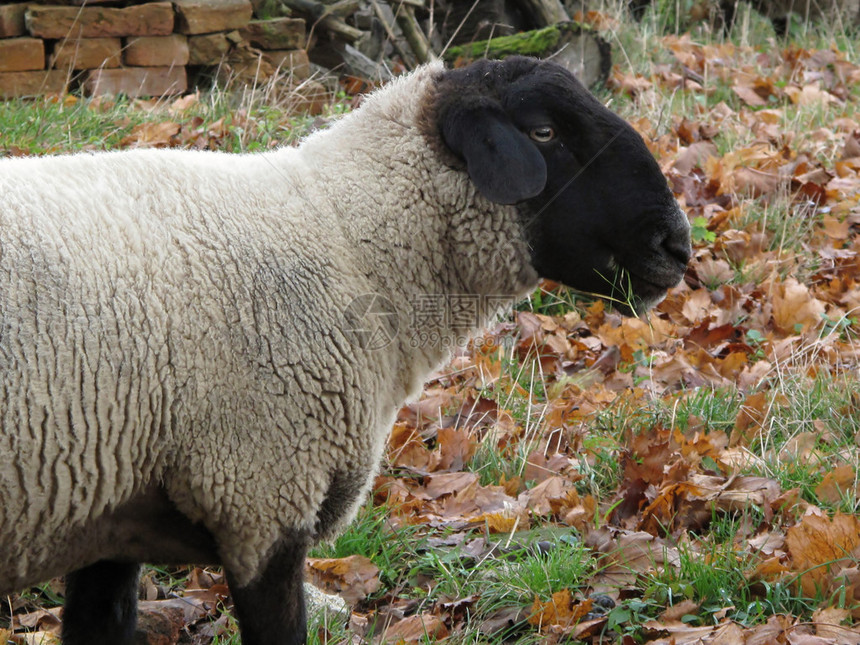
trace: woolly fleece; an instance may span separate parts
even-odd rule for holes
[[[158,485],[183,514],[206,525],[220,547],[219,556],[242,585],[254,578],[264,556],[286,528],[326,537],[350,520],[372,481],[395,410],[407,396],[417,394],[423,377],[447,355],[447,341],[414,348],[406,331],[416,294],[482,294],[515,298],[536,282],[514,207],[494,205],[478,195],[465,172],[445,165],[418,125],[439,65],[429,65],[375,92],[360,109],[294,147],[253,155],[154,150],[0,160],[0,516],[0,595],[103,558],[130,557],[144,561],[178,556],[119,540],[97,520]],[[343,311],[360,294],[382,294],[396,306],[401,332],[384,351],[363,350],[349,337]],[[330,522],[318,522],[317,514],[330,486],[345,481],[352,493]],[[427,330],[440,339],[453,339],[456,331],[443,326]]]

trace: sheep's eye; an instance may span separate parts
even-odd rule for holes
[[[554,129],[548,126],[543,126],[541,127],[532,128],[529,133],[530,138],[535,141],[543,143],[551,140],[555,137],[555,133]]]

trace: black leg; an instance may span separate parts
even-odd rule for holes
[[[100,643],[107,645],[125,645],[131,642],[136,626],[139,564],[135,563],[125,563],[110,561],[100,561],[66,575],[66,599],[63,612],[62,631],[62,645],[82,645]]]
[[[355,501],[369,475],[365,472],[344,470],[335,472],[333,475],[324,499],[318,510],[314,536],[318,539],[328,539],[332,534],[337,523],[344,516]]]
[[[303,645],[306,641],[306,623],[303,586],[304,559],[307,547],[305,539],[294,537],[285,541],[274,550],[260,576],[245,587],[235,585],[229,570],[227,576],[238,620],[243,645]]]

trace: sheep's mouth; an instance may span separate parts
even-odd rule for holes
[[[592,249],[592,263],[589,269],[582,267],[579,271],[573,270],[552,271],[550,267],[535,263],[536,272],[543,277],[560,282],[585,295],[602,299],[623,315],[640,316],[663,300],[669,290],[681,281],[686,271],[686,264],[656,252],[645,257],[638,257],[634,260],[622,260],[605,246],[599,252],[596,244]]]
[[[604,289],[596,294],[609,303],[616,310],[625,315],[632,315],[637,316],[643,314],[653,306],[659,303],[665,296],[667,289],[653,282],[643,279],[620,268],[615,268],[617,278]]]
[[[615,309],[626,315],[641,315],[662,301],[669,290],[678,284],[686,274],[687,258],[660,250],[654,250],[644,257],[640,254],[630,254],[623,259],[614,254],[610,254],[603,270],[595,270],[604,283],[602,297],[611,303]]]
[[[672,285],[666,286],[660,283],[656,283],[643,278],[631,276],[632,295],[617,306],[617,308],[627,315],[642,315],[662,301],[666,296],[669,289],[677,283],[676,280]]]
[[[615,307],[624,313],[639,315],[643,314],[663,300],[669,290],[679,284],[686,272],[686,264],[675,260],[671,267],[661,266],[658,271],[652,271],[642,267],[628,268],[617,268],[618,279],[614,282],[609,299]]]
[[[654,215],[643,215],[644,224],[635,222],[627,227],[631,230],[617,227],[607,230],[594,226],[589,230],[585,225],[573,245],[564,245],[572,237],[571,228],[565,221],[563,226],[551,221],[540,228],[525,229],[532,233],[532,265],[540,276],[562,283],[585,294],[603,299],[624,315],[641,315],[661,301],[669,290],[683,279],[692,252],[686,216],[678,208],[661,210],[662,220]],[[535,221],[526,219],[527,226]]]
[[[667,233],[655,233],[646,245],[646,252],[641,248],[625,249],[610,256],[610,266],[615,266],[616,270],[612,284],[613,300],[621,299],[618,308],[629,313],[642,314],[663,300],[669,290],[681,282],[684,277],[692,251],[687,227],[678,227]]]

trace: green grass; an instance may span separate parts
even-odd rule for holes
[[[385,512],[368,504],[364,506],[353,524],[331,545],[324,545],[311,551],[313,557],[342,557],[359,554],[370,557],[379,568],[384,589],[398,589],[400,596],[416,599],[421,607],[431,607],[432,603],[473,596],[478,600],[469,615],[472,628],[478,630],[482,621],[505,608],[530,606],[535,598],[546,602],[555,592],[565,589],[578,589],[597,567],[595,557],[573,531],[554,527],[493,537],[476,557],[465,554],[460,546],[431,546],[422,527],[412,526],[391,531],[381,526],[386,520]],[[345,634],[342,626],[332,625],[327,628],[337,643]],[[319,624],[311,621],[310,642],[317,642]],[[465,540],[481,539],[476,532]],[[374,604],[374,597],[364,603]]]
[[[769,400],[770,406],[762,428],[748,447],[754,457],[744,474],[774,477],[785,491],[799,486],[806,501],[834,510],[855,513],[860,509],[859,501],[848,495],[837,507],[819,499],[813,491],[830,469],[846,463],[860,470],[860,454],[857,449],[857,438],[860,434],[860,418],[856,393],[860,382],[851,376],[835,377],[825,374],[810,379],[791,373],[776,381]],[[630,433],[637,434],[659,426],[675,427],[686,434],[720,432],[730,435],[745,396],[737,390],[700,388],[651,400],[645,406],[625,399],[601,411],[588,426],[584,447],[595,457],[587,473],[594,482],[589,490],[611,490],[620,477],[618,456],[625,444],[625,436]],[[786,448],[793,448],[799,438],[805,447],[812,439],[812,448],[798,459],[794,452],[786,453]]]
[[[575,290],[563,286],[553,289],[548,289],[540,285],[525,299],[516,305],[516,309],[520,311],[528,311],[539,314],[551,316],[556,315],[563,315],[579,306],[584,301]],[[585,302],[591,302],[588,298]]]
[[[777,583],[763,581],[750,576],[759,560],[745,548],[744,531],[765,521],[761,509],[753,505],[740,512],[730,513],[715,512],[710,523],[696,536],[696,549],[681,546],[679,568],[668,567],[638,579],[636,596],[610,613],[620,632],[640,637],[639,623],[658,616],[667,607],[689,598],[702,608],[689,618],[690,624],[706,624],[708,614],[732,606],[727,616],[743,625],[759,625],[775,614],[807,616],[825,600],[839,606],[851,606],[845,600],[803,597],[788,581]],[[736,474],[773,477],[784,491],[799,487],[801,498],[826,510],[858,513],[858,500],[849,493],[837,504],[819,499],[814,490],[833,467],[849,461],[860,470],[856,440],[860,429],[856,392],[860,383],[852,377],[836,378],[826,374],[807,379],[793,373],[776,380],[772,393],[773,403],[763,431],[748,447],[754,458]],[[623,399],[603,410],[589,422],[582,449],[589,457],[580,461],[585,478],[576,484],[582,494],[604,495],[621,483],[621,455],[625,448],[625,435],[647,431],[656,426],[677,427],[682,433],[731,433],[745,396],[736,390],[699,388],[651,400],[646,405]],[[497,570],[487,565],[481,567],[481,576],[492,607],[515,597],[519,589],[521,604],[528,590],[542,598],[564,586],[577,589],[577,580],[585,579],[600,566],[577,551],[576,543],[559,548],[569,568],[567,577],[561,571],[551,575],[552,563],[531,559],[522,567],[507,567],[501,580],[508,593],[499,596],[487,591],[487,579],[493,587]],[[462,597],[474,591],[469,582],[475,574],[471,567],[453,566],[431,550],[422,557],[426,575],[436,575],[444,589]],[[813,456],[807,461],[780,456],[782,449],[802,433],[819,433]],[[492,449],[482,446],[475,458],[483,464],[497,464],[495,473],[504,472],[513,455],[492,455]],[[560,585],[546,585],[546,578],[564,580]],[[609,515],[611,506],[600,511]],[[594,518],[598,525],[606,519]]]
[[[857,439],[860,434],[860,418],[857,413],[856,393],[858,384],[854,377],[834,378],[826,375],[811,379],[790,376],[779,381],[775,390],[773,409],[768,417],[766,431],[760,434],[752,449],[761,459],[752,473],[775,478],[784,490],[799,488],[804,499],[821,507],[849,513],[860,513],[860,500],[848,493],[836,504],[819,498],[815,490],[830,470],[846,463],[860,473],[860,455],[857,448]]]
[[[480,392],[481,397],[495,401],[500,409],[511,416],[514,421],[522,430],[522,436],[501,451],[492,442],[495,436],[492,432],[486,440],[479,443],[477,450],[467,465],[467,469],[480,475],[480,485],[491,485],[499,482],[501,478],[508,480],[522,476],[528,457],[537,446],[540,438],[539,433],[544,410],[535,402],[546,400],[547,379],[536,357],[538,348],[530,347],[524,357],[519,355],[513,344],[510,350],[504,352],[499,358],[501,373],[497,381]]]
[[[369,558],[380,570],[379,576],[384,589],[394,588],[403,583],[404,572],[409,569],[409,564],[415,551],[421,549],[422,538],[418,535],[419,526],[400,526],[395,530],[388,525],[388,508],[366,504],[361,509],[357,517],[335,541],[318,545],[309,553],[309,557],[324,558],[341,558],[353,555],[360,555]]]
[[[677,397],[677,407],[673,403],[674,425],[684,432],[692,430],[708,432],[721,431],[727,433],[731,431],[740,408],[741,398],[738,392],[728,389],[714,389],[705,387],[683,392]]]
[[[26,154],[43,154],[84,150],[105,150],[117,147],[122,139],[130,133],[133,127],[148,120],[146,113],[130,109],[130,101],[120,100],[111,109],[102,109],[95,102],[72,100],[67,102],[50,99],[38,99],[34,101],[13,100],[0,103],[0,151],[20,151]]]
[[[493,540],[494,550],[487,550],[479,560],[463,556],[458,550],[428,549],[417,558],[411,573],[412,577],[432,578],[436,583],[424,599],[479,597],[473,619],[476,623],[505,607],[528,607],[536,599],[545,602],[555,593],[566,589],[575,590],[597,569],[595,556],[583,545],[574,532],[549,528],[544,532],[539,529],[529,532],[523,532]]]
[[[199,100],[185,107],[168,100],[152,101],[135,100],[122,97],[111,99],[44,98],[31,101],[15,100],[0,102],[0,154],[33,155],[116,149],[136,144],[132,136],[136,127],[151,124],[175,123],[182,130],[169,145],[180,147],[209,147],[228,152],[254,152],[296,142],[314,128],[346,110],[346,99],[341,95],[322,117],[296,114],[289,100],[267,104],[265,98],[252,94],[238,97],[222,91],[199,94]]]

